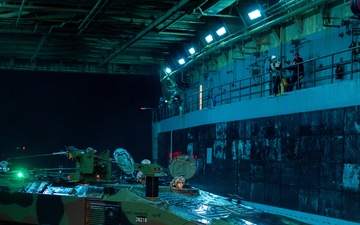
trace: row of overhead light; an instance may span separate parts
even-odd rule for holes
[[[219,37],[220,37],[227,33],[225,27],[220,27],[216,32]],[[205,39],[207,43],[211,43],[214,39],[212,35],[210,34],[206,36]],[[196,53],[196,51],[194,47],[192,47],[188,49],[188,50],[191,56],[192,55]],[[179,65],[181,65],[185,64],[185,60],[184,58],[180,58],[178,61]],[[170,73],[173,71],[168,67],[166,67],[165,71],[166,73]]]
[[[249,18],[252,20],[259,18],[261,15],[260,11],[257,9],[249,13],[248,14]],[[216,34],[220,37],[226,34],[227,32],[225,28],[226,27],[220,27],[216,32]],[[210,34],[206,36],[205,39],[207,43],[211,43],[214,39],[212,35]],[[188,50],[191,56],[192,55],[196,53],[196,51],[194,47],[192,47],[188,49]],[[180,58],[178,61],[179,65],[182,65],[186,63],[186,62],[184,58]],[[165,71],[168,74],[172,72],[171,68],[166,66]]]

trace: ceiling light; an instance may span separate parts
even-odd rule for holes
[[[192,46],[189,50],[189,52],[191,55],[195,53],[195,50]]]
[[[216,33],[219,35],[217,36],[221,36],[225,34],[226,32],[226,31],[224,27],[221,27],[221,28],[216,31]]]
[[[259,9],[255,10],[249,13],[248,14],[251,20],[253,20],[257,18],[261,17],[261,14],[259,10],[257,10]]]
[[[179,64],[181,65],[185,64],[185,60],[182,58],[178,60]]]
[[[213,38],[211,34],[210,34],[204,39],[208,42],[206,43],[211,43],[209,42],[213,41]]]
[[[171,73],[171,69],[168,67],[165,68],[166,73]]]

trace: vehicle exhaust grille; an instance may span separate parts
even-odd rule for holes
[[[91,201],[90,206],[89,225],[109,225],[120,224],[120,205],[118,204],[114,204],[103,202],[92,202]]]

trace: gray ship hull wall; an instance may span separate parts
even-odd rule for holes
[[[187,115],[160,123],[158,135],[158,162],[162,165],[168,165],[170,152],[175,153],[190,154],[197,158],[198,172],[189,183],[221,195],[236,194],[248,201],[358,222],[360,221],[360,117],[359,84],[356,80],[351,84],[347,83],[330,85],[294,92],[290,102],[286,99],[292,95],[271,99],[253,100],[258,103],[259,110],[254,110],[251,101],[247,102],[248,106],[241,111],[232,112],[221,109],[203,110],[209,121],[215,121],[207,124],[203,122],[204,115],[196,121],[188,121],[193,115]],[[216,110],[224,111],[222,118],[216,118],[215,114],[210,116]],[[269,108],[270,104],[285,104],[280,107]],[[302,102],[307,102],[306,107],[301,107]],[[239,119],[235,119],[232,115],[237,113]],[[235,110],[239,107],[232,105]],[[298,101],[295,97],[302,97]],[[335,88],[338,95],[334,94]]]

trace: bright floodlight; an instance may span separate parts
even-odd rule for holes
[[[259,9],[255,10],[249,13],[248,14],[251,20],[253,20],[257,18],[261,17],[261,14],[259,10],[257,10]]]
[[[219,35],[217,36],[221,36],[225,34],[226,32],[226,31],[224,27],[221,27],[221,28],[216,31],[216,33]]]
[[[165,69],[166,73],[171,73],[171,69],[168,67]]]
[[[207,42],[208,43],[209,43],[214,40],[213,39],[212,35],[209,34],[205,39]]]
[[[179,64],[181,65],[185,64],[185,60],[182,58],[178,60]]]
[[[189,50],[189,51],[191,55],[195,53],[195,50],[192,46]]]

